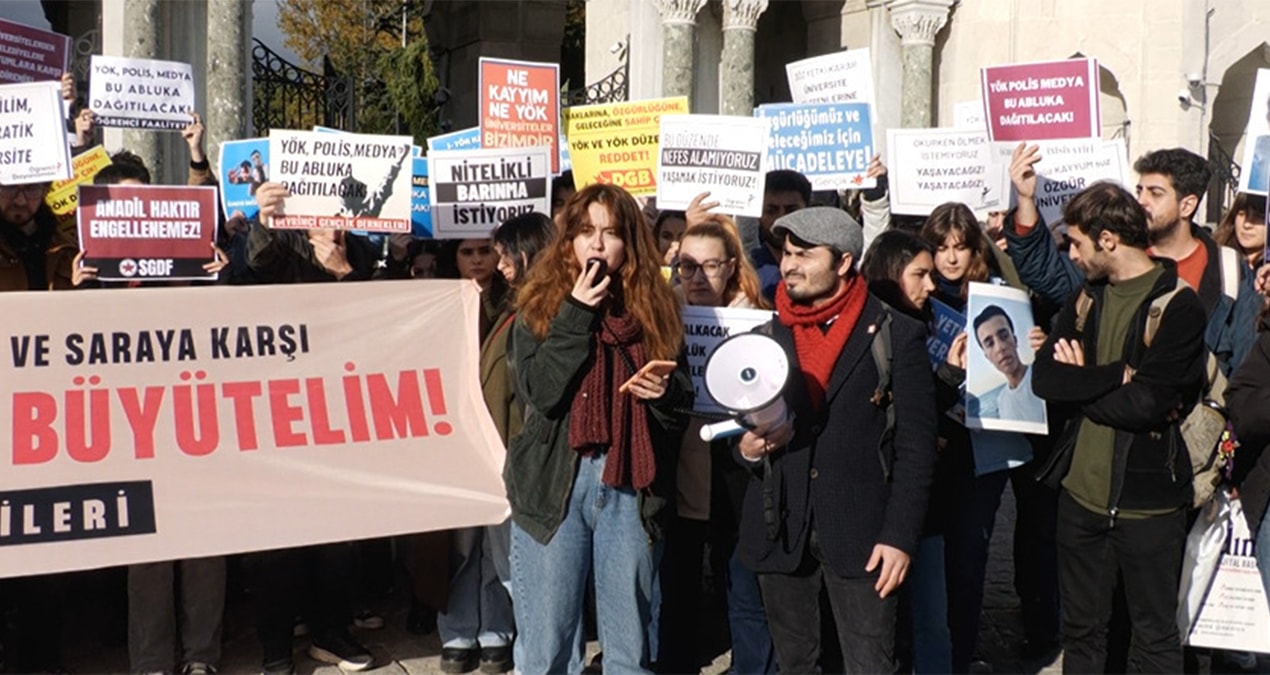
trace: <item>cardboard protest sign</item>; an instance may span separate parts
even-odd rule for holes
[[[730,336],[748,332],[772,319],[774,313],[769,310],[748,309],[724,307],[685,306],[682,313],[685,330],[685,339],[688,363],[695,392],[694,411],[727,415],[728,411],[717,405],[708,394],[704,385],[704,372],[706,362],[717,346]]]
[[[59,230],[76,237],[76,213],[78,205],[78,189],[80,185],[91,183],[93,179],[102,169],[111,164],[110,156],[102,146],[95,147],[72,158],[71,162],[73,174],[70,179],[53,182],[44,200],[58,219]]]
[[[1104,141],[1096,139],[1074,139],[1068,140],[1044,141],[1037,143],[1041,159],[1032,167],[1038,176],[1035,200],[1044,222],[1053,225],[1062,222],[1062,209],[1070,198],[1093,183],[1102,180],[1114,181],[1132,191],[1126,147],[1123,139]],[[998,164],[1008,166],[1013,148],[998,144],[994,149]],[[1016,196],[1011,202],[1017,202]]]
[[[990,138],[995,142],[1009,142],[1101,137],[1101,123],[1099,103],[1099,67],[1095,58],[1081,58],[1056,61],[988,67],[981,69],[981,87]]]
[[[762,210],[764,181],[768,170],[766,155],[769,122],[763,119],[712,115],[665,115],[661,118],[660,139],[657,168],[658,179],[656,195],[658,207],[664,210],[686,210],[694,197],[703,192],[710,191],[712,200],[721,202],[716,211],[738,215],[760,217]]]
[[[1002,164],[994,164],[992,149],[985,132],[953,129],[902,129],[892,128],[887,131],[888,144],[890,205],[893,213],[917,215],[928,215],[935,207],[947,202],[961,202],[976,211],[1001,206],[1009,192],[1003,193]]]
[[[260,211],[255,199],[255,194],[260,185],[269,181],[269,142],[267,137],[234,141],[225,141],[220,144],[218,167],[220,172],[221,199],[224,213],[227,218],[235,212],[240,212],[248,219],[254,219]]]
[[[768,170],[794,170],[809,178],[815,190],[875,188],[877,179],[866,177],[867,168],[875,152],[869,104],[863,103],[822,103],[818,104],[784,104],[764,105],[755,109],[755,116],[770,121],[767,149]]]
[[[214,259],[211,244],[215,238],[218,222],[217,191],[215,187],[132,185],[82,185],[79,189],[78,225],[80,246],[84,253],[84,264],[99,268],[98,278],[107,281],[126,281],[142,279],[173,280],[214,279],[216,275],[207,273],[202,266]]]
[[[1244,139],[1242,170],[1240,177],[1239,191],[1255,194],[1266,195],[1270,181],[1270,69],[1258,69],[1253,91],[1248,123]]]
[[[1255,555],[1255,541],[1248,527],[1240,500],[1234,499],[1229,501],[1232,511],[1226,521],[1227,529],[1217,568],[1195,621],[1186,637],[1186,644],[1197,647],[1270,653],[1270,609]],[[1201,512],[1201,516],[1207,513],[1206,509]]]
[[[874,99],[874,87],[871,68],[870,52],[869,48],[860,48],[809,58],[787,64],[786,68],[792,101],[796,103],[847,102],[866,103],[871,104]]]
[[[668,98],[566,108],[562,111],[574,170],[575,186],[579,189],[592,184],[614,184],[637,196],[656,194],[660,118],[666,114],[685,114],[689,111],[687,97]]]
[[[424,157],[412,157],[411,214],[412,236],[419,238],[433,238],[428,162],[428,159]]]
[[[494,148],[551,147],[551,173],[559,173],[559,139],[560,135],[559,114],[559,65],[554,63],[534,63],[481,57],[479,62],[480,82],[480,114],[481,148]]]
[[[473,127],[427,138],[427,144],[429,152],[436,150],[476,149],[481,147],[481,138],[480,127]]]
[[[72,178],[71,158],[64,128],[63,102],[59,83],[47,81],[0,85],[0,184],[11,185],[39,183]]]
[[[1026,291],[1008,287],[971,282],[966,312],[967,356],[965,407],[965,427],[972,429],[1022,432],[1044,435],[1048,432],[1046,403],[1033,393],[1031,383],[1034,355],[1027,336],[1034,324],[1031,305]]]
[[[489,237],[492,230],[508,219],[532,211],[549,214],[551,202],[550,187],[550,162],[554,151],[544,146],[539,148],[491,149],[452,151],[434,151],[429,154],[429,173],[433,231],[435,237],[445,239],[480,238]]]
[[[6,20],[0,18],[0,83],[14,83],[44,81],[59,81],[63,73],[69,71],[70,40],[69,36]]]
[[[307,131],[271,130],[269,136],[269,167],[275,181],[287,187],[291,195],[286,202],[286,213],[273,216],[271,226],[277,228],[317,228],[359,230],[378,232],[411,232],[411,139],[407,136],[390,136],[355,134],[335,134]]]
[[[89,106],[96,115],[97,125],[105,127],[180,131],[192,122],[190,111],[197,110],[192,65],[179,62],[93,55],[91,61]]]
[[[966,321],[965,315],[958,312],[945,303],[933,297],[929,300],[933,312],[934,330],[927,340],[928,355],[931,361],[932,369],[938,368],[939,364],[944,362],[953,341],[965,329]]]
[[[0,578],[227,554],[498,523],[509,514],[501,474],[505,451],[483,402],[478,377],[479,290],[471,281],[379,281],[372,294],[354,284],[291,284],[245,287],[155,288],[74,293],[11,293],[0,299],[7,334],[0,363],[0,436],[7,440],[0,485]]]

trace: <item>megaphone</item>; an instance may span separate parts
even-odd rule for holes
[[[707,359],[703,378],[706,392],[715,403],[733,413],[735,418],[701,427],[700,438],[707,442],[740,434],[747,430],[779,422],[788,415],[782,395],[790,370],[789,359],[781,345],[765,333],[739,333],[726,339],[717,346]]]

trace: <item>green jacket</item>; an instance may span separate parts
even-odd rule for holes
[[[504,445],[521,430],[523,423],[522,411],[512,387],[507,358],[511,328],[510,322],[514,316],[510,311],[505,311],[491,322],[491,332],[486,338],[481,348],[479,358],[479,372],[484,400]]]
[[[567,298],[551,323],[545,339],[539,340],[518,315],[513,327],[508,352],[508,364],[517,400],[524,406],[524,428],[509,443],[504,479],[514,522],[537,541],[547,545],[565,517],[580,455],[568,445],[571,406],[584,370],[592,356],[594,335],[600,315],[594,310]],[[650,539],[661,536],[660,515],[674,510],[665,508],[674,501],[677,456],[685,420],[681,411],[691,408],[693,390],[684,356],[681,352],[680,365],[668,382],[667,394],[649,405],[649,417],[657,468],[653,486],[639,494],[641,516]]]

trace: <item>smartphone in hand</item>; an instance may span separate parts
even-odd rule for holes
[[[626,393],[635,381],[645,375],[650,374],[659,377],[665,377],[672,373],[678,366],[677,362],[666,360],[651,360],[644,365],[638,372],[619,387],[619,393]]]
[[[592,257],[587,260],[586,264],[588,271],[593,267],[598,268],[593,278],[592,286],[598,285],[608,273],[607,268],[607,263],[605,259],[597,257]]]

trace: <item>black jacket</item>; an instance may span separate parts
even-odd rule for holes
[[[1265,451],[1270,442],[1270,317],[1262,320],[1262,330],[1248,356],[1234,373],[1226,392],[1225,399],[1240,445],[1235,454],[1233,478],[1239,489],[1243,510],[1254,539],[1270,502],[1270,452]]]
[[[1073,294],[1057,316],[1045,345],[1037,352],[1033,377],[1033,392],[1052,404],[1066,405],[1070,418],[1048,462],[1043,466],[1039,477],[1056,489],[1069,470],[1080,425],[1084,419],[1117,429],[1112,457],[1112,482],[1108,505],[1112,517],[1122,509],[1156,509],[1180,507],[1190,502],[1192,469],[1177,421],[1168,421],[1174,411],[1184,414],[1197,400],[1205,378],[1205,312],[1198,296],[1189,288],[1179,291],[1166,306],[1151,347],[1146,349],[1143,338],[1151,300],[1176,288],[1178,276],[1173,261],[1156,259],[1166,268],[1133,318],[1119,360],[1105,365],[1093,365],[1097,351],[1099,324],[1106,282],[1085,283],[1084,290],[1094,299],[1081,332],[1076,329],[1076,306],[1080,293]],[[1087,365],[1080,367],[1059,363],[1052,358],[1057,339],[1078,339],[1083,347]],[[1126,365],[1135,371],[1130,383],[1122,383]]]
[[[863,577],[874,546],[880,542],[913,554],[921,536],[936,458],[935,392],[925,345],[926,327],[870,296],[835,365],[826,392],[825,404],[819,413],[813,412],[800,368],[792,332],[775,320],[766,326],[791,359],[791,372],[784,391],[787,404],[795,414],[795,436],[789,446],[770,455],[770,476],[765,463],[749,463],[734,450],[736,459],[753,471],[742,508],[739,555],[744,564],[757,573],[793,573],[803,559],[814,514],[818,542],[832,570],[842,577]],[[879,380],[872,352],[873,330],[889,312],[892,318],[892,392],[896,415],[888,482],[878,449],[886,425],[886,411],[870,402]],[[765,477],[777,517],[775,537],[770,535],[764,517]]]
[[[248,233],[245,248],[248,267],[259,283],[302,283],[337,280],[317,259],[306,230],[275,230],[252,220]],[[348,281],[370,279],[374,275],[380,252],[366,237],[346,233],[346,257],[353,271],[342,279]]]

